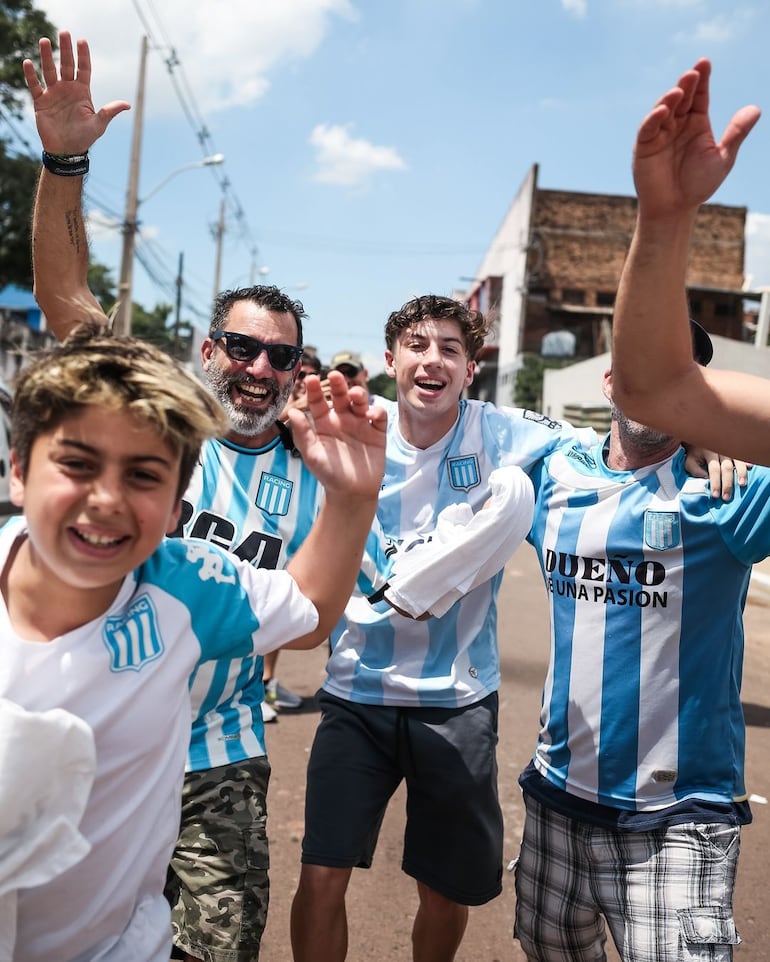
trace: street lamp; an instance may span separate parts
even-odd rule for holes
[[[224,154],[218,153],[199,160],[184,164],[173,170],[154,187],[141,200],[137,195],[135,184],[135,174],[132,174],[127,199],[125,218],[122,226],[123,240],[120,274],[118,286],[118,304],[113,323],[113,328],[116,334],[131,334],[131,311],[133,268],[136,235],[138,230],[138,207],[153,196],[173,178],[184,171],[194,168],[221,165],[225,159]]]

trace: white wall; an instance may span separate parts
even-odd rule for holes
[[[564,404],[606,404],[601,388],[603,373],[612,364],[609,352],[562,369],[545,371],[543,387],[543,413],[555,419],[563,418]],[[752,345],[719,336],[712,336],[715,354],[709,367],[741,371],[770,379],[770,348],[757,348]]]
[[[498,276],[502,277],[502,287],[499,326],[497,381],[494,400],[497,404],[510,405],[513,383],[519,363],[518,358],[524,310],[524,297],[527,251],[529,240],[532,205],[537,182],[537,165],[533,165],[525,178],[502,223],[476,272],[476,277],[483,278]]]

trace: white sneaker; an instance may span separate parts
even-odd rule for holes
[[[263,700],[261,704],[262,719],[264,724],[277,722],[278,718],[278,714],[272,706]]]

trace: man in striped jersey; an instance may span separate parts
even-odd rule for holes
[[[738,937],[731,907],[741,825],[751,820],[743,774],[745,731],[739,696],[743,650],[742,612],[752,564],[770,554],[770,470],[754,468],[731,502],[712,498],[703,481],[687,476],[680,441],[632,421],[613,404],[609,437],[590,447],[568,442],[544,459],[532,475],[536,495],[535,520],[529,538],[538,553],[551,609],[551,660],[544,690],[540,735],[532,764],[520,776],[527,812],[516,876],[516,936],[532,962],[567,962],[604,958],[606,924],[622,959],[674,962],[684,958],[730,959]],[[603,392],[612,403],[612,374],[606,372]]]
[[[201,354],[206,379],[231,420],[228,436],[205,443],[200,463],[183,498],[182,516],[176,534],[206,539],[261,568],[283,568],[306,537],[317,512],[322,489],[295,451],[289,430],[278,421],[301,363],[303,306],[274,287],[259,286],[225,293],[218,297]],[[262,711],[264,693],[262,656],[202,662],[192,676],[193,729],[185,783],[181,834],[170,872],[168,894],[172,901],[175,942],[188,956],[229,962],[257,959],[268,906],[268,851],[266,829],[266,795],[270,769],[265,749]],[[38,185],[33,228],[36,295],[52,330],[62,338],[79,317],[107,320],[87,284],[88,247],[81,209],[83,176],[58,176],[44,168]],[[32,90],[42,147],[58,156],[85,152],[126,104],[116,101],[95,114],[90,95],[90,61],[87,43],[79,41],[76,65],[70,35],[60,34],[60,72],[56,67],[49,42],[41,40],[41,64],[46,86],[37,93],[37,79],[32,63],[25,71]]]
[[[444,616],[413,621],[389,607],[381,584],[354,595],[332,637],[333,648],[321,697],[322,716],[309,761],[301,875],[292,910],[292,945],[296,962],[342,962],[347,952],[346,892],[353,868],[370,866],[381,820],[391,795],[403,779],[408,793],[403,869],[416,880],[419,903],[412,935],[415,962],[451,962],[461,942],[470,906],[486,903],[501,892],[503,824],[497,793],[497,691],[500,679],[496,632],[496,602],[502,571],[461,597]],[[385,474],[378,507],[378,520],[396,556],[433,537],[439,513],[449,505],[468,505],[476,512],[490,496],[489,475],[501,465],[517,464],[528,470],[572,431],[542,416],[460,398],[474,376],[476,356],[488,331],[484,316],[449,298],[429,295],[413,299],[391,315],[386,326],[386,369],[397,383],[397,402],[384,402],[389,414]]]

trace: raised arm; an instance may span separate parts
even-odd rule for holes
[[[319,625],[315,632],[291,642],[285,647],[308,648],[323,641],[339,619],[354,588],[367,538],[375,515],[385,462],[386,412],[380,408],[369,408],[367,392],[359,386],[349,389],[341,372],[332,371],[328,379],[329,401],[317,376],[306,377],[309,418],[295,409],[289,415],[295,441],[304,461],[324,487],[325,495],[319,514],[304,542],[287,566],[303,593],[314,602],[319,614]]]
[[[40,77],[31,61],[25,59],[23,66],[25,80],[33,101],[36,123],[43,150],[54,158],[48,162],[62,173],[53,173],[44,167],[39,180],[33,215],[33,268],[35,296],[55,335],[62,339],[77,322],[88,318],[106,322],[105,314],[87,284],[88,246],[82,210],[83,173],[70,173],[81,168],[73,165],[72,159],[84,155],[116,115],[130,107],[125,101],[113,101],[95,112],[90,93],[91,70],[90,53],[86,40],[78,40],[76,65],[70,33],[63,31],[59,38],[60,63],[58,72],[50,42],[46,37],[40,40]],[[57,165],[57,157],[70,158]]]
[[[732,117],[718,143],[714,137],[709,116],[710,62],[702,59],[661,98],[642,123],[637,136],[633,162],[634,179],[639,202],[637,224],[619,286],[613,328],[613,394],[618,405],[629,417],[706,448],[728,452],[749,461],[770,463],[770,382],[761,378],[704,368],[693,362],[685,282],[691,234],[700,205],[710,198],[731,171],[740,146],[761,115],[757,106],[745,106]]]

